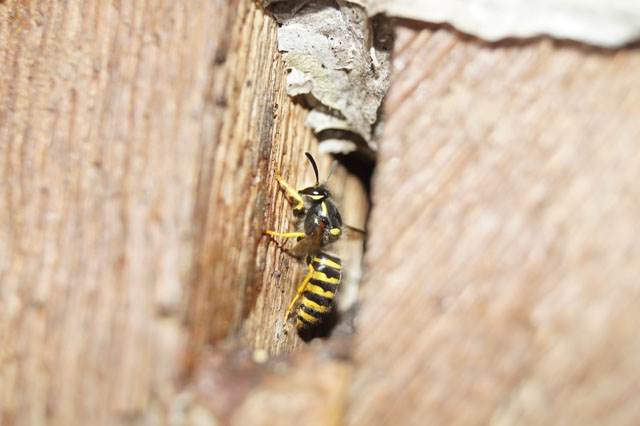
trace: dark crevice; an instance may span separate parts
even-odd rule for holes
[[[355,128],[351,130],[337,129],[333,128],[320,130],[316,134],[321,150],[328,151],[326,143],[334,143],[336,148],[347,147],[353,142],[354,151],[349,153],[333,153],[333,157],[351,174],[358,178],[366,192],[369,208],[366,213],[365,226],[365,233],[371,209],[371,181],[376,163],[376,143],[381,137],[384,118],[384,108],[382,103],[378,108],[376,122],[371,124],[371,141],[367,141]],[[342,335],[354,333],[353,320],[357,310],[355,306],[346,312],[341,312],[336,308],[334,300],[334,307],[319,324],[298,330],[298,334],[303,341],[308,342],[315,338],[329,338],[336,332]],[[380,15],[369,20],[368,31],[370,37],[368,44],[378,52],[391,52],[393,48],[393,41],[392,20]],[[316,12],[320,8],[334,3],[328,1],[310,2],[284,1],[274,3],[266,12],[272,16],[279,15],[277,21],[281,22],[284,16],[292,17]],[[333,109],[325,105],[310,92],[292,97],[293,101],[304,107],[352,124],[349,118],[341,110]],[[381,64],[371,62],[372,72],[376,79],[381,77],[376,73]],[[377,57],[388,61],[388,54]],[[356,98],[346,102],[359,102]],[[354,20],[360,16],[356,12]],[[370,54],[367,48],[365,54]],[[340,9],[336,3],[335,8]],[[323,34],[330,39],[328,34]],[[373,61],[377,60],[374,56]]]

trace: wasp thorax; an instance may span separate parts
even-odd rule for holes
[[[313,200],[310,204],[304,222],[304,230],[306,235],[320,235],[322,245],[330,244],[340,238],[342,225],[342,219],[339,211],[332,197],[328,196],[319,200]]]

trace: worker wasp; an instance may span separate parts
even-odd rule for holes
[[[297,238],[297,242],[293,249],[286,251],[291,255],[300,259],[304,258],[307,266],[307,272],[285,314],[283,322],[285,325],[296,302],[301,298],[301,301],[296,311],[297,316],[296,327],[300,331],[319,325],[331,310],[333,302],[341,282],[343,272],[341,259],[334,254],[329,253],[330,246],[341,238],[346,232],[348,238],[358,238],[363,236],[365,232],[343,224],[340,212],[327,185],[334,172],[337,162],[333,163],[327,179],[320,184],[317,164],[311,154],[307,152],[305,154],[312,166],[317,181],[313,185],[297,190],[286,182],[276,172],[276,179],[284,190],[288,200],[293,204],[293,214],[298,220],[299,231],[283,233],[265,229],[263,233],[274,237]]]

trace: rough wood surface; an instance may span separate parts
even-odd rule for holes
[[[293,185],[311,181],[304,150],[317,154],[312,136],[304,126],[305,109],[292,103],[284,93],[284,73],[275,42],[275,23],[250,1],[55,2],[6,0],[0,3],[0,389],[0,423],[9,425],[140,424],[176,423],[175,393],[204,349],[223,340],[263,348],[271,352],[288,351],[302,344],[295,334],[277,337],[271,325],[292,297],[300,271],[292,261],[288,269],[281,266],[286,257],[260,233],[264,226],[288,227],[289,211],[272,177],[278,167]],[[340,170],[333,183],[355,193],[361,218],[366,209],[366,198],[356,179]],[[317,156],[325,173],[331,159]],[[272,279],[275,267],[283,271],[279,280]]]
[[[488,45],[447,30],[403,23],[398,27],[392,88],[386,106],[388,119],[375,178],[363,302],[356,319],[357,335],[339,331],[327,341],[304,343],[291,331],[285,335],[278,323],[304,271],[261,232],[263,228],[288,229],[291,212],[273,178],[276,169],[295,187],[312,181],[304,150],[317,154],[310,132],[304,128],[305,112],[284,94],[282,65],[275,44],[273,22],[252,2],[71,2],[6,0],[0,4],[0,401],[2,425],[147,424],[300,424],[310,414],[309,424],[637,424],[640,414],[633,398],[640,392],[637,301],[639,187],[636,180],[640,157],[640,52],[633,48],[605,52],[542,39],[522,44]],[[362,225],[367,203],[361,183],[341,169],[333,180],[350,224]],[[268,357],[292,351],[299,352],[290,358]],[[318,156],[324,174],[330,158]]]
[[[361,306],[356,319],[356,334],[351,343],[316,342],[287,364],[271,364],[226,415],[231,424],[287,425],[308,424],[390,425],[637,424],[640,414],[635,398],[640,388],[640,347],[634,333],[640,325],[637,249],[640,190],[636,177],[640,159],[640,83],[636,71],[640,63],[639,50],[602,51],[543,39],[521,44],[486,44],[451,31],[402,22],[397,29],[392,84],[386,106],[387,121],[374,181]],[[198,388],[210,407],[227,383],[247,383],[247,368],[230,380],[205,370],[197,376]]]
[[[452,32],[405,23],[397,29],[391,88],[386,103],[387,121],[374,180],[365,273],[354,353],[356,366],[346,416],[347,425],[557,424],[638,425],[640,410],[636,397],[640,389],[640,342],[636,337],[640,321],[639,243],[640,191],[638,172],[640,165],[640,52],[637,48],[603,51],[543,39],[521,44],[488,45]]]

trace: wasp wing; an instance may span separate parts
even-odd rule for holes
[[[344,232],[342,237],[346,240],[356,240],[363,239],[365,235],[365,231],[348,225],[343,225]]]
[[[307,235],[297,242],[293,248],[289,250],[289,254],[293,255],[295,257],[299,258],[303,258],[308,255],[319,251],[321,247],[322,233],[324,226],[323,222],[316,229],[314,233]]]

